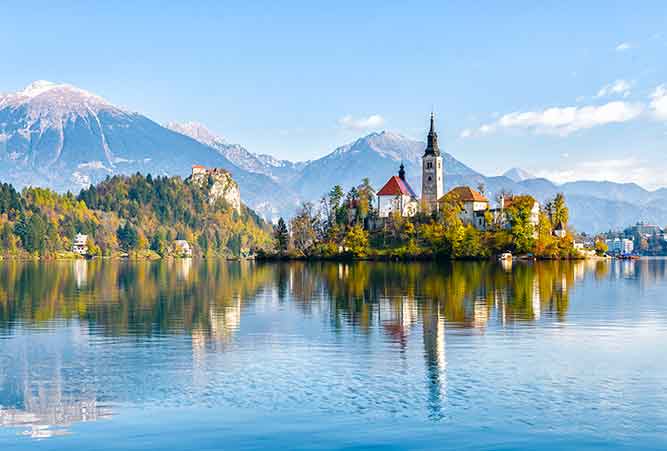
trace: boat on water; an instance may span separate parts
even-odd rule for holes
[[[640,256],[636,254],[621,254],[617,256],[617,259],[624,260],[635,260],[640,259]]]
[[[504,252],[500,254],[498,258],[499,261],[510,261],[512,260],[512,256],[511,252]]]

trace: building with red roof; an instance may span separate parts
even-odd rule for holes
[[[460,203],[462,208],[460,215],[461,220],[465,224],[471,224],[478,229],[482,230],[486,227],[484,214],[487,210],[489,205],[488,199],[478,191],[468,186],[460,186],[452,189],[444,196],[439,199],[440,203],[450,199],[454,199]]]
[[[406,180],[405,169],[402,163],[397,176],[392,176],[382,188],[377,192],[378,202],[378,213],[380,217],[385,218],[395,213],[405,217],[410,217],[415,215],[419,209],[419,200],[413,189]]]

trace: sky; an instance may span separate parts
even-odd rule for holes
[[[18,91],[36,79],[69,83],[100,95],[119,106],[144,114],[159,123],[196,120],[230,141],[255,151],[293,160],[315,159],[372,131],[391,130],[412,138],[425,139],[430,111],[435,110],[442,149],[485,175],[497,175],[514,166],[559,182],[582,179],[634,182],[651,189],[667,186],[667,2],[561,1],[479,1],[402,2],[388,0],[357,2],[253,1],[141,2],[1,2],[0,7],[0,92]]]

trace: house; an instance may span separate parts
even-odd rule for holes
[[[88,235],[84,234],[77,233],[73,241],[72,246],[72,252],[76,253],[80,255],[86,255],[88,252],[87,242],[88,240]]]
[[[382,188],[377,192],[378,204],[378,215],[382,218],[386,218],[396,213],[404,217],[412,217],[419,211],[419,201],[417,196],[409,184],[406,179],[405,169],[402,163],[397,176],[392,176]]]
[[[567,234],[567,228],[563,221],[559,221],[559,223],[555,226],[553,231],[553,235],[559,238],[564,238]]]
[[[185,257],[192,257],[193,253],[192,249],[188,241],[184,240],[174,240],[174,253],[180,256]]]
[[[488,209],[489,202],[487,198],[478,191],[467,186],[459,186],[451,190],[444,196],[439,199],[439,206],[448,198],[456,198],[461,204],[462,210],[460,214],[460,218],[465,225],[471,225],[480,230],[484,230],[486,226],[485,217],[485,213]]]
[[[497,208],[490,209],[489,211],[493,219],[493,223],[502,228],[507,229],[512,228],[507,215],[507,210],[511,207],[513,200],[513,196],[508,196],[500,195],[499,204]],[[533,225],[534,229],[533,236],[537,239],[538,231],[540,208],[540,203],[535,199],[531,208],[529,221]]]

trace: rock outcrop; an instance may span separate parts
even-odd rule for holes
[[[206,168],[199,166],[193,167],[191,178],[189,178],[190,182],[206,188],[208,191],[208,201],[212,204],[222,199],[236,211],[240,214],[241,208],[241,203],[239,186],[228,171],[220,168]]]

